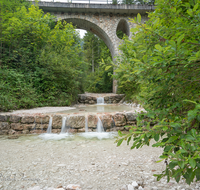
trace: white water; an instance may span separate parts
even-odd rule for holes
[[[65,132],[66,128],[65,130],[66,126],[66,117],[64,117],[63,116],[62,121],[61,133],[65,133]]]
[[[85,132],[88,132],[88,116],[86,114],[85,119]]]
[[[42,133],[44,134],[40,134],[39,137],[40,138],[44,139],[45,140],[59,140],[64,139],[68,137],[73,137],[73,135],[71,135],[68,133],[61,133],[63,134],[59,133],[61,134],[49,133]]]
[[[98,106],[99,104],[102,105],[104,104],[104,97],[99,97],[98,96],[97,101]]]
[[[97,138],[101,140],[101,139],[105,139],[114,138],[116,136],[117,136],[118,133],[116,132],[100,132],[102,133],[96,132],[87,132],[85,133],[78,133],[78,135],[88,139],[93,138]]]
[[[100,118],[99,117],[98,115],[97,129],[98,134],[99,133],[104,132],[103,124],[102,123]]]
[[[52,129],[52,117],[50,115],[49,124],[47,129],[47,133],[50,134]]]

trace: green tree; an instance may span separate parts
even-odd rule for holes
[[[144,24],[141,23],[141,17],[139,13],[134,22],[137,23],[137,27],[132,29],[133,36],[132,40],[128,40],[121,46],[124,54],[122,64],[126,67],[133,66],[129,70],[127,75],[122,79],[122,68],[118,67],[118,77],[124,83],[133,77],[132,82],[139,86],[139,90],[137,94],[137,98],[147,111],[147,114],[141,114],[138,118],[137,128],[133,127],[128,135],[124,135],[119,133],[122,138],[117,142],[119,146],[125,138],[130,143],[131,137],[134,141],[131,148],[138,148],[144,145],[149,145],[149,141],[153,138],[156,142],[153,147],[163,147],[164,151],[160,158],[167,163],[165,171],[161,174],[156,175],[158,180],[167,175],[168,182],[173,177],[178,183],[182,175],[189,185],[195,178],[200,181],[200,128],[200,70],[200,53],[199,49],[200,43],[200,27],[199,23],[200,7],[200,0],[187,1],[156,0],[156,10],[149,14],[149,20]],[[128,93],[134,92],[134,88],[128,90]]]
[[[82,52],[79,42],[80,42],[80,37],[71,24],[59,21],[56,23],[54,17],[49,14],[44,14],[42,10],[40,10],[38,6],[24,6],[24,3],[17,4],[11,8],[12,4],[3,2],[3,18],[1,21],[1,34],[0,38],[1,42],[1,57],[0,72],[6,72],[1,78],[0,85],[3,86],[7,86],[7,90],[5,92],[5,88],[0,88],[0,102],[2,102],[0,109],[5,110],[21,108],[26,108],[35,106],[52,105],[69,105],[76,100],[77,94],[83,92],[84,74],[84,67],[85,63],[80,55]],[[19,80],[13,81],[18,76],[19,76]],[[24,93],[25,89],[30,93]],[[24,96],[21,95],[23,90]],[[26,100],[26,105],[23,101]],[[8,103],[10,100],[10,107]]]

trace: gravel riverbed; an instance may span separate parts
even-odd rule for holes
[[[135,189],[154,190],[200,190],[200,183],[193,183],[189,186],[181,180],[179,184],[174,181],[166,182],[166,179],[162,179],[158,183],[153,175],[153,174],[160,173],[165,167],[165,163],[155,163],[159,160],[159,156],[162,152],[162,148],[154,148],[146,146],[140,149],[130,150],[130,146],[128,146],[124,143],[118,148],[114,142],[116,140],[112,138],[103,140],[81,138],[78,135],[60,140],[47,140],[41,139],[36,135],[29,135],[14,139],[8,139],[7,136],[0,136],[0,190],[19,190],[30,189],[36,187],[45,190],[51,187],[56,188],[60,186],[65,187],[70,184],[79,184],[83,190],[131,190]],[[134,187],[135,181],[138,185]]]

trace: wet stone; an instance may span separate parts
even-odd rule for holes
[[[14,130],[18,131],[22,131],[23,129],[23,125],[20,123],[11,123],[11,128]]]
[[[34,123],[35,118],[32,116],[23,116],[21,120],[21,123],[28,123],[26,124]]]
[[[6,130],[10,129],[10,126],[8,122],[0,122],[0,130]]]
[[[17,115],[11,115],[9,121],[13,123],[17,123],[20,122],[22,117]]]

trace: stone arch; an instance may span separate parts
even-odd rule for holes
[[[112,57],[113,60],[115,55],[116,54],[114,44],[106,32],[100,27],[96,24],[90,21],[80,18],[65,18],[62,20],[64,20],[68,23],[72,23],[76,28],[77,29],[83,29],[87,31],[91,32],[95,34],[103,40],[109,49],[111,53]]]
[[[129,38],[130,32],[129,23],[124,19],[120,19],[117,25],[116,30],[116,34],[118,30],[119,31],[122,31],[123,33],[124,34],[128,36]]]

